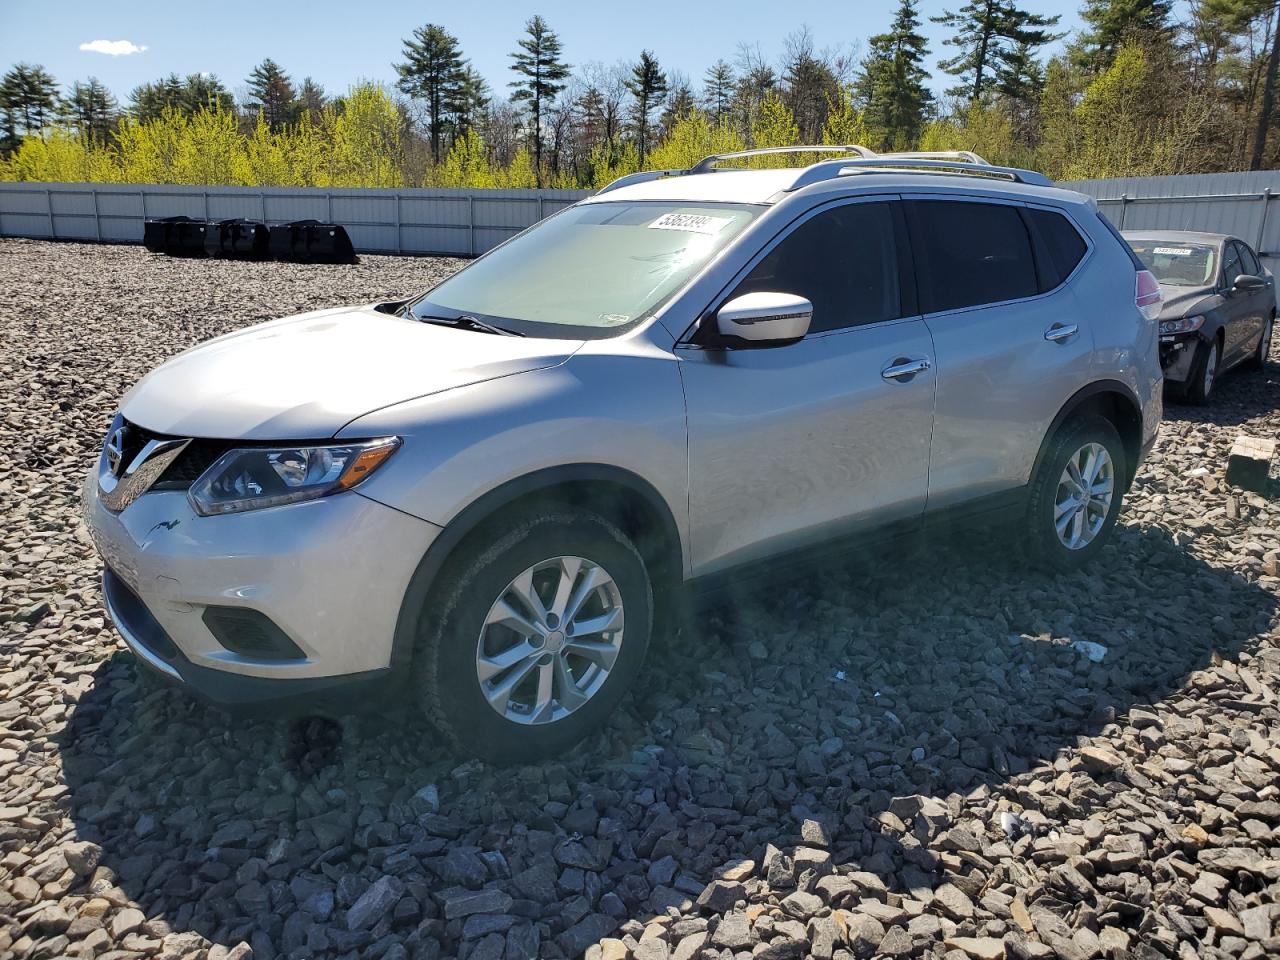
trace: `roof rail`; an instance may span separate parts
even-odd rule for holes
[[[966,150],[951,150],[949,151],[897,151],[888,153],[876,154],[880,157],[898,159],[929,159],[959,161],[975,164],[990,166],[989,162],[974,152]]]
[[[876,153],[868,148],[855,144],[847,145],[803,145],[757,148],[707,156],[687,171],[692,174],[711,172],[718,168],[714,165],[723,160],[769,155],[797,153],[851,153],[862,158],[876,157]]]
[[[1039,173],[1023,169],[999,166],[966,160],[944,160],[920,157],[885,154],[870,158],[823,161],[803,169],[786,192],[794,191],[809,185],[849,174],[886,172],[933,173],[953,173],[1004,180],[1028,185],[1051,186],[1053,181]]]
[[[605,193],[615,189],[635,184],[668,177],[674,177],[688,175],[691,171],[686,169],[664,169],[658,170],[643,171],[622,176],[611,182],[597,191],[597,195]]]
[[[768,155],[800,153],[837,153],[854,155],[820,161],[797,171],[797,177],[786,192],[848,174],[877,172],[956,173],[986,177],[1033,185],[1049,186],[1053,183],[1042,174],[1024,169],[992,165],[973,151],[910,151],[878,153],[858,144],[843,145],[808,145],[758,148],[707,156],[690,168],[645,171],[621,177],[599,190],[600,194],[626,186],[662,178],[718,172],[717,163],[726,160]]]

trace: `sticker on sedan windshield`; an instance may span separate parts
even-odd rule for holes
[[[652,229],[674,230],[709,235],[716,234],[732,221],[732,217],[719,217],[707,215],[680,213],[666,213],[647,226]]]
[[[1192,248],[1160,247],[1155,247],[1153,253],[1157,255],[1180,256],[1190,256],[1194,252]]]

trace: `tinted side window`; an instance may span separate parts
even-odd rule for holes
[[[1225,285],[1228,289],[1233,286],[1236,279],[1243,271],[1240,261],[1238,247],[1233,243],[1226,243],[1223,258],[1223,273]]]
[[[1064,215],[1045,210],[1026,208],[1026,213],[1038,238],[1037,258],[1040,276],[1040,288],[1042,292],[1055,288],[1068,277],[1085,255],[1087,247],[1077,230]]]
[[[902,315],[894,217],[891,203],[852,203],[825,210],[800,225],[776,245],[737,287],[732,296],[764,291],[788,293],[809,298],[815,310],[809,331],[819,332],[896,318]]]
[[[1260,276],[1262,272],[1260,264],[1250,247],[1242,242],[1238,242],[1237,245],[1239,249],[1244,272],[1251,275]]]
[[[917,258],[917,273],[925,312],[934,312],[1032,296],[1040,292],[1029,235],[1017,206],[965,201],[913,201],[908,203],[913,249]]]

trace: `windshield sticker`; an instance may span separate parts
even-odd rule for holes
[[[629,315],[617,314],[601,314],[599,318],[602,326],[610,326],[624,324],[630,321]]]
[[[733,218],[697,214],[679,213],[667,213],[648,225],[650,229],[674,230],[709,235],[715,235],[731,222]]]
[[[1156,247],[1152,252],[1157,255],[1180,256],[1191,256],[1194,252],[1192,248],[1160,247]]]

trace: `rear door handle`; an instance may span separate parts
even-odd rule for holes
[[[1062,342],[1072,339],[1078,332],[1078,325],[1073,323],[1069,324],[1055,323],[1044,334],[1044,339],[1053,342]]]
[[[889,380],[908,379],[931,368],[931,362],[926,358],[898,358],[881,371],[882,379]]]

